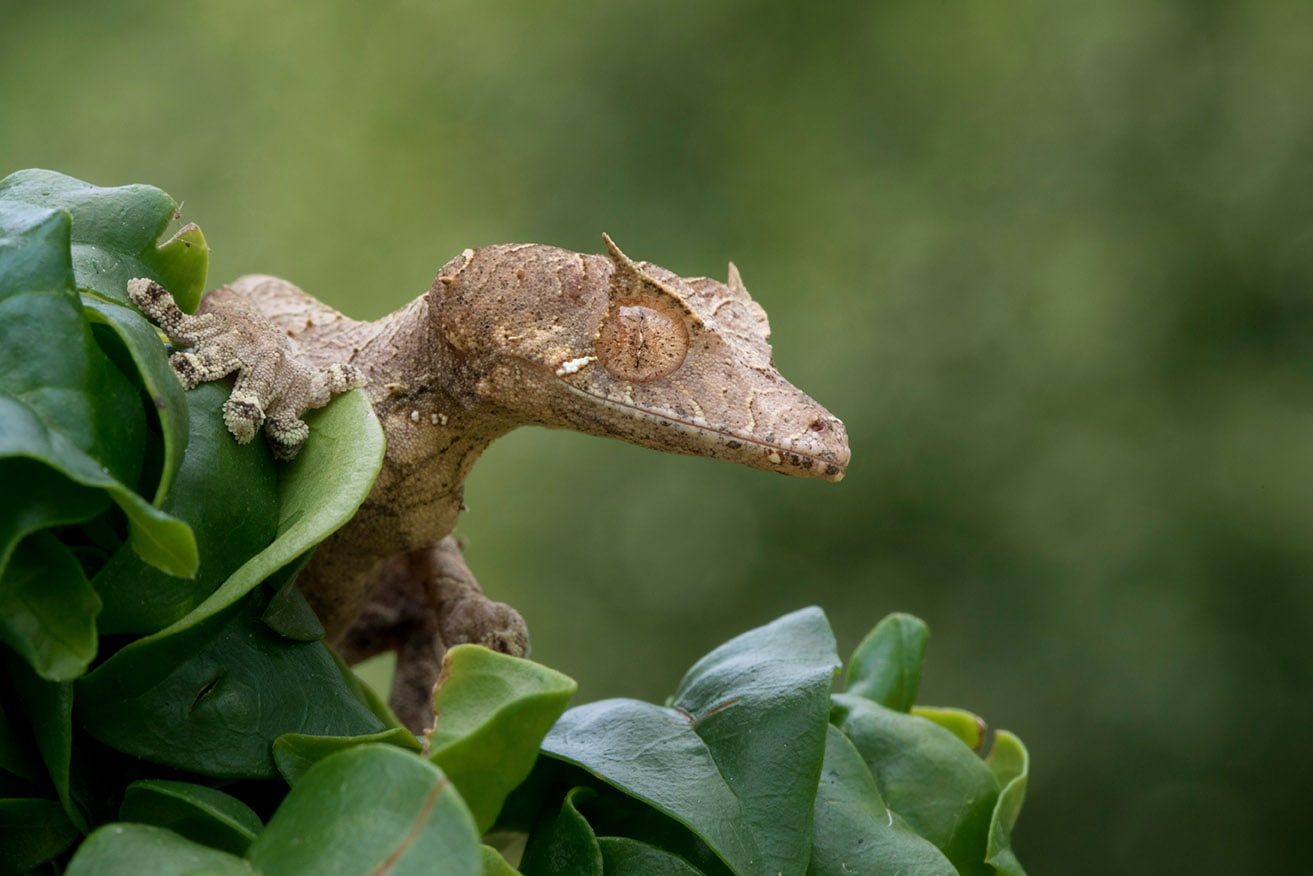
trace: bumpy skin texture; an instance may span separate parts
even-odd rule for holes
[[[520,425],[541,425],[609,436],[660,450],[714,457],[791,475],[840,480],[850,459],[844,424],[778,374],[771,360],[766,314],[751,298],[732,264],[727,284],[707,278],[683,278],[654,264],[631,261],[606,237],[607,256],[586,255],[537,244],[500,245],[465,251],[442,267],[428,294],[375,323],[351,320],[281,279],[253,274],[206,295],[201,311],[219,318],[219,326],[188,327],[156,300],[137,301],[177,342],[193,344],[196,362],[238,359],[249,369],[274,360],[276,374],[258,383],[317,389],[279,395],[280,410],[323,397],[319,384],[350,385],[362,378],[386,436],[385,462],[368,498],[352,520],[321,546],[298,582],[338,648],[352,662],[392,648],[399,656],[391,704],[405,723],[417,731],[432,721],[431,692],[445,646],[472,640],[517,656],[527,653],[527,628],[515,610],[484,597],[452,538],[465,476],[490,442]],[[186,384],[192,359],[173,359]],[[277,376],[285,368],[301,368],[309,378]]]

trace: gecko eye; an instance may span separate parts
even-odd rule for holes
[[[647,382],[667,376],[679,368],[687,355],[689,344],[688,329],[682,314],[675,308],[654,299],[625,299],[617,302],[603,323],[596,344],[597,359],[613,377],[633,382]]]

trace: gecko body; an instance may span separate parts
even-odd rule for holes
[[[442,267],[427,295],[373,323],[352,320],[282,279],[252,274],[207,294],[196,317],[183,314],[158,284],[134,279],[128,289],[134,300],[177,343],[193,349],[173,355],[174,368],[187,386],[237,372],[224,420],[241,441],[263,428],[277,456],[292,457],[308,432],[297,415],[345,389],[363,385],[386,434],[385,458],[378,478],[357,514],[320,547],[297,583],[349,663],[391,648],[399,655],[391,702],[401,720],[417,731],[432,721],[431,691],[446,646],[470,640],[511,654],[527,654],[527,628],[516,611],[483,595],[451,535],[460,511],[463,483],[474,462],[492,441],[521,425],[539,425],[613,437],[658,450],[714,457],[791,475],[840,480],[850,459],[843,423],[779,375],[771,359],[768,322],[731,263],[727,282],[683,277],[654,264],[632,261],[607,237],[607,255],[588,255],[531,243],[468,249]]]

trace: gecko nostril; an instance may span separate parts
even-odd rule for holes
[[[827,422],[823,419],[819,418],[814,420],[813,420],[809,427],[811,431],[817,433],[824,432],[827,428]]]

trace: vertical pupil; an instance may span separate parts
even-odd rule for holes
[[[607,371],[622,379],[640,382],[660,378],[676,370],[682,363],[688,351],[689,336],[682,314],[668,312],[660,302],[649,303],[632,300],[618,305],[601,329],[597,344],[598,357]]]

